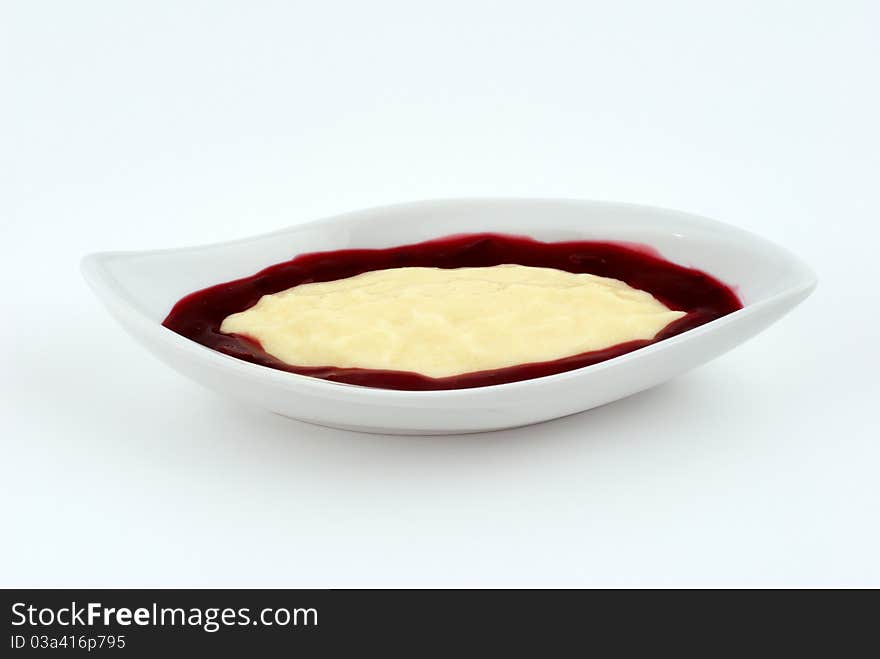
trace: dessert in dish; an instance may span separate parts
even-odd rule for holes
[[[575,369],[609,359],[691,329],[742,308],[733,290],[708,274],[669,262],[649,249],[625,244],[580,241],[545,243],[528,238],[493,234],[471,234],[384,249],[343,250],[302,255],[244,278],[190,294],[175,305],[163,324],[174,331],[220,352],[265,366],[349,384],[411,390],[467,388],[523,380]]]
[[[710,361],[763,331],[802,303],[816,287],[816,277],[809,266],[786,249],[756,235],[715,220],[673,210],[618,203],[563,199],[446,199],[365,209],[230,242],[185,248],[91,254],[82,261],[83,276],[114,317],[139,343],[181,374],[229,398],[309,423],[368,432],[421,435],[479,432],[522,426],[581,412],[651,388]],[[220,332],[221,321],[256,304],[261,297],[303,283],[347,278],[367,271],[401,267],[474,267],[515,263],[611,277],[650,293],[668,308],[688,313],[659,332],[652,342],[640,341],[569,358],[444,378],[427,378],[414,373],[331,367],[292,367],[272,358],[255,344]],[[460,236],[484,228],[505,236]],[[458,236],[422,245],[411,244],[441,236]],[[651,245],[653,254],[632,244]],[[538,240],[509,238],[526,235]],[[724,284],[735,285],[736,296]]]

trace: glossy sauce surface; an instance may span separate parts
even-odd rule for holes
[[[524,380],[580,368],[636,350],[701,325],[743,307],[731,288],[705,273],[668,262],[648,248],[619,243],[581,241],[544,243],[529,238],[496,234],[468,234],[384,249],[354,249],[306,254],[269,267],[249,277],[212,286],[184,297],[175,305],[162,325],[218,352],[264,366],[333,381],[380,388],[410,390],[460,389]],[[512,263],[610,277],[650,293],[670,309],[684,311],[687,315],[665,327],[653,339],[634,341],[547,362],[531,363],[440,378],[409,372],[323,366],[300,366],[287,364],[266,353],[256,341],[248,337],[220,333],[220,325],[226,317],[252,307],[263,295],[276,293],[301,284],[342,279],[370,271],[409,266],[449,268],[493,266]],[[426,349],[443,349],[435,345]]]

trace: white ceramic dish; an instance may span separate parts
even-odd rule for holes
[[[655,386],[721,354],[763,330],[807,297],[817,284],[812,270],[791,253],[760,237],[713,220],[676,211],[628,204],[552,199],[467,199],[430,201],[368,209],[285,229],[274,233],[221,244],[157,251],[95,253],[84,258],[82,268],[86,279],[114,317],[135,338],[171,367],[216,391],[307,422],[359,431],[404,434],[451,434],[494,430],[530,424],[583,411]],[[671,261],[704,270],[736,288],[745,308],[678,336],[593,366],[541,378],[472,389],[440,391],[400,391],[351,386],[284,372],[242,361],[205,347],[160,326],[173,304],[185,294],[218,283],[242,277],[301,253],[354,247],[377,248],[406,244],[457,233],[489,231],[525,235],[547,241],[590,239],[634,242],[650,245]]]

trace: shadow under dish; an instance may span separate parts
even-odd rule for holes
[[[581,241],[545,243],[526,237],[483,233],[450,236],[419,243],[383,249],[349,249],[305,254],[264,269],[251,276],[224,283],[191,293],[176,303],[162,324],[176,333],[229,356],[271,368],[347,384],[398,390],[438,390],[471,388],[531,379],[577,369],[611,359],[682,333],[743,308],[732,288],[706,273],[669,262],[651,248],[624,243]],[[370,271],[402,267],[426,267],[449,268],[494,266],[506,264],[553,268],[573,273],[587,273],[620,280],[635,288],[648,292],[670,309],[688,314],[668,325],[652,339],[631,341],[550,361],[529,363],[435,379],[415,372],[327,366],[301,366],[288,364],[265,352],[253,337],[222,333],[219,328],[226,317],[254,306],[263,295],[276,293],[298,285],[347,278]]]

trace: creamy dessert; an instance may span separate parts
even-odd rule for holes
[[[638,340],[649,340],[670,323],[685,316],[685,312],[671,310],[651,295],[616,279],[549,268],[510,264],[493,266],[455,268],[407,267],[377,270],[334,281],[304,284],[262,297],[252,308],[225,317],[219,331],[254,338],[266,353],[288,364],[407,371],[438,378],[535,362],[545,362]]]

